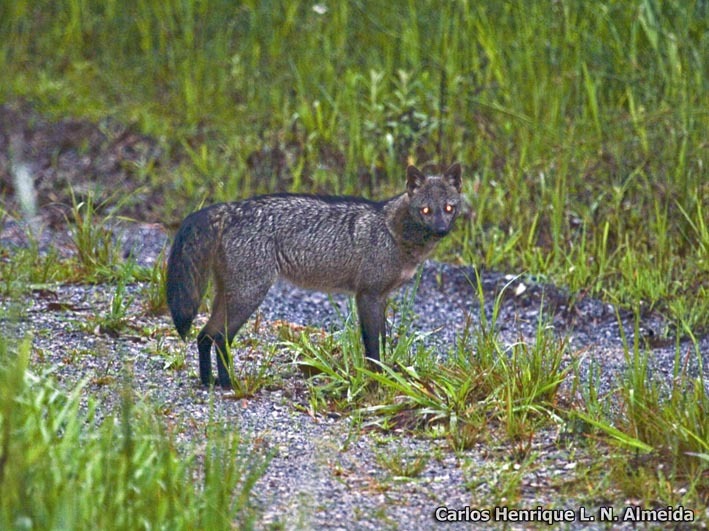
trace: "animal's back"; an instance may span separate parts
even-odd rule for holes
[[[275,260],[278,274],[301,286],[325,291],[340,290],[354,292],[361,282],[362,263],[381,251],[392,253],[393,241],[387,230],[382,209],[383,204],[358,198],[283,194],[258,197],[230,205],[232,221],[226,229],[222,240],[227,256],[248,255],[250,259]]]

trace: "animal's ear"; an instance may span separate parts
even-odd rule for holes
[[[461,177],[462,170],[460,164],[456,162],[447,169],[444,174],[444,179],[460,193],[462,188]]]
[[[416,189],[423,185],[426,180],[425,176],[419,169],[412,165],[407,166],[407,191],[410,197],[416,190]]]

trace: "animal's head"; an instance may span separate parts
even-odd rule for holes
[[[407,192],[409,199],[409,214],[422,225],[438,236],[444,236],[452,229],[454,221],[459,211],[461,199],[461,167],[459,163],[454,163],[441,175],[424,175],[416,166],[407,166]]]

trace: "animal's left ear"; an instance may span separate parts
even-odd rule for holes
[[[461,177],[462,170],[460,164],[456,162],[447,169],[444,174],[444,178],[450,185],[454,186],[456,190],[460,193],[462,188]]]
[[[407,166],[407,191],[410,197],[418,188],[423,185],[426,180],[425,176],[419,169],[412,165]]]

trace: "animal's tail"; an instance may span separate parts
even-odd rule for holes
[[[174,324],[180,336],[185,339],[202,300],[212,268],[212,263],[219,244],[219,235],[215,233],[213,226],[210,222],[210,207],[191,214],[183,221],[175,237],[169,256],[167,266],[166,288],[167,302],[170,309]]]

